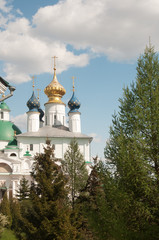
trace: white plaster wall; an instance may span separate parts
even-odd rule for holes
[[[52,126],[55,125],[62,125],[66,126],[65,108],[65,105],[64,104],[54,103],[46,103],[45,106],[45,124],[48,125]],[[56,124],[54,121],[54,117],[56,114]],[[47,122],[46,120],[47,117]]]
[[[9,110],[0,110],[0,112],[3,112],[3,118],[1,120],[9,121],[10,117],[9,111],[10,112]],[[0,117],[1,119],[1,115],[0,113]]]
[[[43,147],[46,147],[46,138],[41,138],[27,137],[19,137],[19,141],[20,141],[19,147],[22,149],[20,155],[20,157],[23,157],[27,150],[27,146],[28,148],[28,149],[32,155],[33,156],[37,153],[43,153],[44,151]],[[51,144],[54,144],[55,146],[55,157],[64,159],[64,155],[69,146],[72,139],[73,138],[48,138],[51,140]],[[90,148],[89,139],[76,139],[79,145],[80,150],[83,155],[84,155],[85,161],[90,161]],[[34,144],[33,145],[33,151],[30,151],[30,143]]]
[[[8,144],[9,141],[0,141],[0,149],[4,149]]]
[[[81,133],[81,123],[80,114],[79,112],[75,112],[75,113],[70,112],[69,115],[69,129],[71,132],[80,133]]]
[[[33,112],[29,111],[31,112],[27,112],[27,131],[30,132],[35,132],[39,130],[39,125],[40,125],[39,121],[39,117],[40,113],[38,112]]]

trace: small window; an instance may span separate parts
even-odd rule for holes
[[[45,125],[47,125],[47,115],[45,118]]]
[[[30,144],[30,151],[33,151],[33,144]]]
[[[54,115],[54,125],[56,125],[56,121],[57,117],[58,116]]]
[[[10,156],[18,156],[14,153],[11,153]]]
[[[5,113],[1,112],[1,119],[4,119],[4,114]]]

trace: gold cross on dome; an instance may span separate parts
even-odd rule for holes
[[[72,75],[73,83],[73,93],[75,91],[74,80],[77,78],[73,76]]]
[[[38,95],[37,99],[38,98],[39,101],[39,93],[41,90],[42,89],[37,89]]]
[[[33,74],[32,78],[33,82],[32,88],[33,86],[33,90],[34,92],[35,82],[35,78],[36,78]]]
[[[54,60],[54,70],[56,70],[56,58],[59,58],[55,56],[51,58],[55,59]]]

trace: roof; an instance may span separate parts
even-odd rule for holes
[[[10,84],[5,80],[1,77],[0,78],[0,82],[6,86],[6,87],[10,87]]]
[[[10,110],[8,106],[5,102],[2,101],[0,105],[0,109],[6,110]]]
[[[16,134],[20,134],[21,132],[19,128],[13,123],[9,121],[0,120],[0,141],[10,141],[14,139],[15,132],[16,130]]]
[[[13,141],[12,139],[5,148],[6,149],[19,149],[17,145],[17,141],[14,137]]]
[[[41,128],[36,132],[29,132],[23,133],[18,135],[17,138],[22,137],[40,137],[57,138],[80,138],[84,139],[83,138],[92,140],[92,138],[91,137],[81,133],[74,133],[67,130],[60,129],[56,127],[46,126],[45,126]]]

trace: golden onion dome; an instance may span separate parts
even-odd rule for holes
[[[64,104],[61,99],[62,97],[66,92],[65,88],[58,82],[56,75],[56,68],[54,68],[54,76],[52,81],[44,90],[45,94],[48,96],[49,100],[47,103],[57,103]]]

